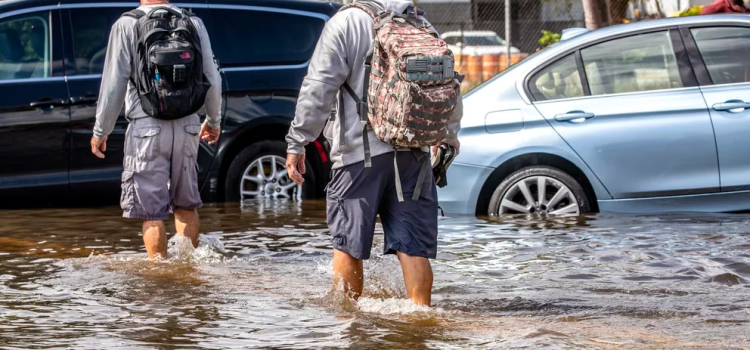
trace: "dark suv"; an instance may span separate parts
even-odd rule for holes
[[[116,203],[120,187],[124,138],[127,122],[122,115],[108,141],[106,158],[102,160],[90,154],[90,144],[103,65],[111,26],[125,12],[138,6],[138,2],[104,0],[99,2],[71,1],[25,0],[0,2],[0,205],[22,205],[18,200],[44,204],[72,202],[76,199],[103,199]],[[261,197],[321,197],[330,167],[327,142],[322,137],[307,148],[309,170],[304,188],[297,188],[286,176],[284,161],[286,150],[284,138],[294,114],[296,99],[311,56],[323,27],[340,5],[330,2],[278,0],[187,0],[173,2],[178,6],[191,10],[205,22],[223,78],[223,123],[221,141],[211,147],[203,141],[198,161],[200,184],[204,200],[237,200]]]

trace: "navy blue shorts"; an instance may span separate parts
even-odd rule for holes
[[[426,176],[419,199],[415,201],[412,197],[421,168],[421,164],[412,152],[396,152],[399,172],[402,185],[404,202],[399,202],[395,185],[394,153],[389,153],[372,158],[372,167],[364,168],[364,161],[333,170],[332,179],[327,187],[327,218],[332,237],[334,248],[345,252],[358,259],[368,259],[371,253],[376,221],[379,213],[385,236],[384,254],[394,254],[399,251],[408,255],[435,259],[437,251],[437,213],[438,209],[437,190],[431,170]]]

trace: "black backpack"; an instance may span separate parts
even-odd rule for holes
[[[122,15],[137,19],[136,32],[136,47],[131,80],[137,89],[143,111],[150,116],[157,119],[170,120],[186,117],[195,113],[203,107],[206,95],[211,85],[203,73],[203,59],[199,36],[190,17],[195,16],[188,11],[167,7],[157,7],[147,13],[138,9],[128,12]]]

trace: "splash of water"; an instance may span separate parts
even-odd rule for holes
[[[343,281],[339,280],[338,284],[323,298],[327,306],[346,311],[388,315],[415,316],[420,319],[425,318],[432,318],[437,315],[448,312],[442,309],[414,304],[407,296],[398,260],[392,255],[373,254],[370,259],[364,262],[364,278],[363,295],[356,301],[346,294]],[[318,274],[323,274],[330,278],[334,277],[333,264],[331,259],[316,260]],[[382,247],[382,239],[376,238],[374,252]]]
[[[199,235],[199,243],[197,248],[194,248],[190,239],[184,236],[176,234],[168,241],[168,252],[169,260],[186,261],[190,261],[198,263],[213,263],[222,261],[227,253],[227,252],[219,236],[203,234]]]
[[[397,314],[416,314],[421,313],[430,314],[435,312],[439,312],[439,309],[429,308],[431,307],[414,304],[410,299],[394,298],[381,299],[368,297],[363,297],[358,300],[357,306],[359,310],[363,312],[388,315]]]

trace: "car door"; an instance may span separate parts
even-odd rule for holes
[[[686,29],[683,33],[692,53],[693,63],[702,69],[697,69],[704,98],[709,108],[715,132],[720,171],[721,189],[726,192],[750,189],[750,60],[750,28],[734,26],[717,26]]]
[[[714,135],[707,107],[698,88],[678,31],[663,30],[617,38],[584,47],[540,71],[531,79],[529,88],[536,100],[535,106],[561,136],[587,164],[615,199],[656,197],[717,192],[720,186]]]
[[[64,37],[66,45],[66,61],[68,86],[71,98],[70,171],[71,191],[78,196],[101,196],[112,197],[119,193],[124,145],[124,137],[127,125],[123,110],[119,116],[113,132],[109,135],[104,159],[99,159],[91,153],[90,142],[93,132],[102,73],[111,27],[129,7],[98,7],[92,4],[92,7],[77,7],[62,10],[62,16],[65,23]]]
[[[16,194],[29,198],[52,200],[68,192],[68,164],[67,139],[69,124],[68,96],[62,67],[62,44],[59,34],[60,23],[58,10],[42,10],[8,16],[0,15],[0,165],[0,199]]]
[[[133,9],[132,3],[113,3],[109,4],[94,4],[86,7],[74,6],[63,9],[62,15],[67,24],[65,28],[66,55],[68,83],[71,97],[71,151],[70,179],[72,192],[79,196],[97,196],[103,198],[115,198],[120,190],[125,134],[128,124],[122,109],[113,132],[109,135],[104,160],[91,155],[90,142],[95,121],[98,97],[111,27],[123,13]],[[215,152],[202,141],[198,159],[200,178],[202,181]],[[194,3],[186,7],[207,22],[208,11],[206,3]]]

